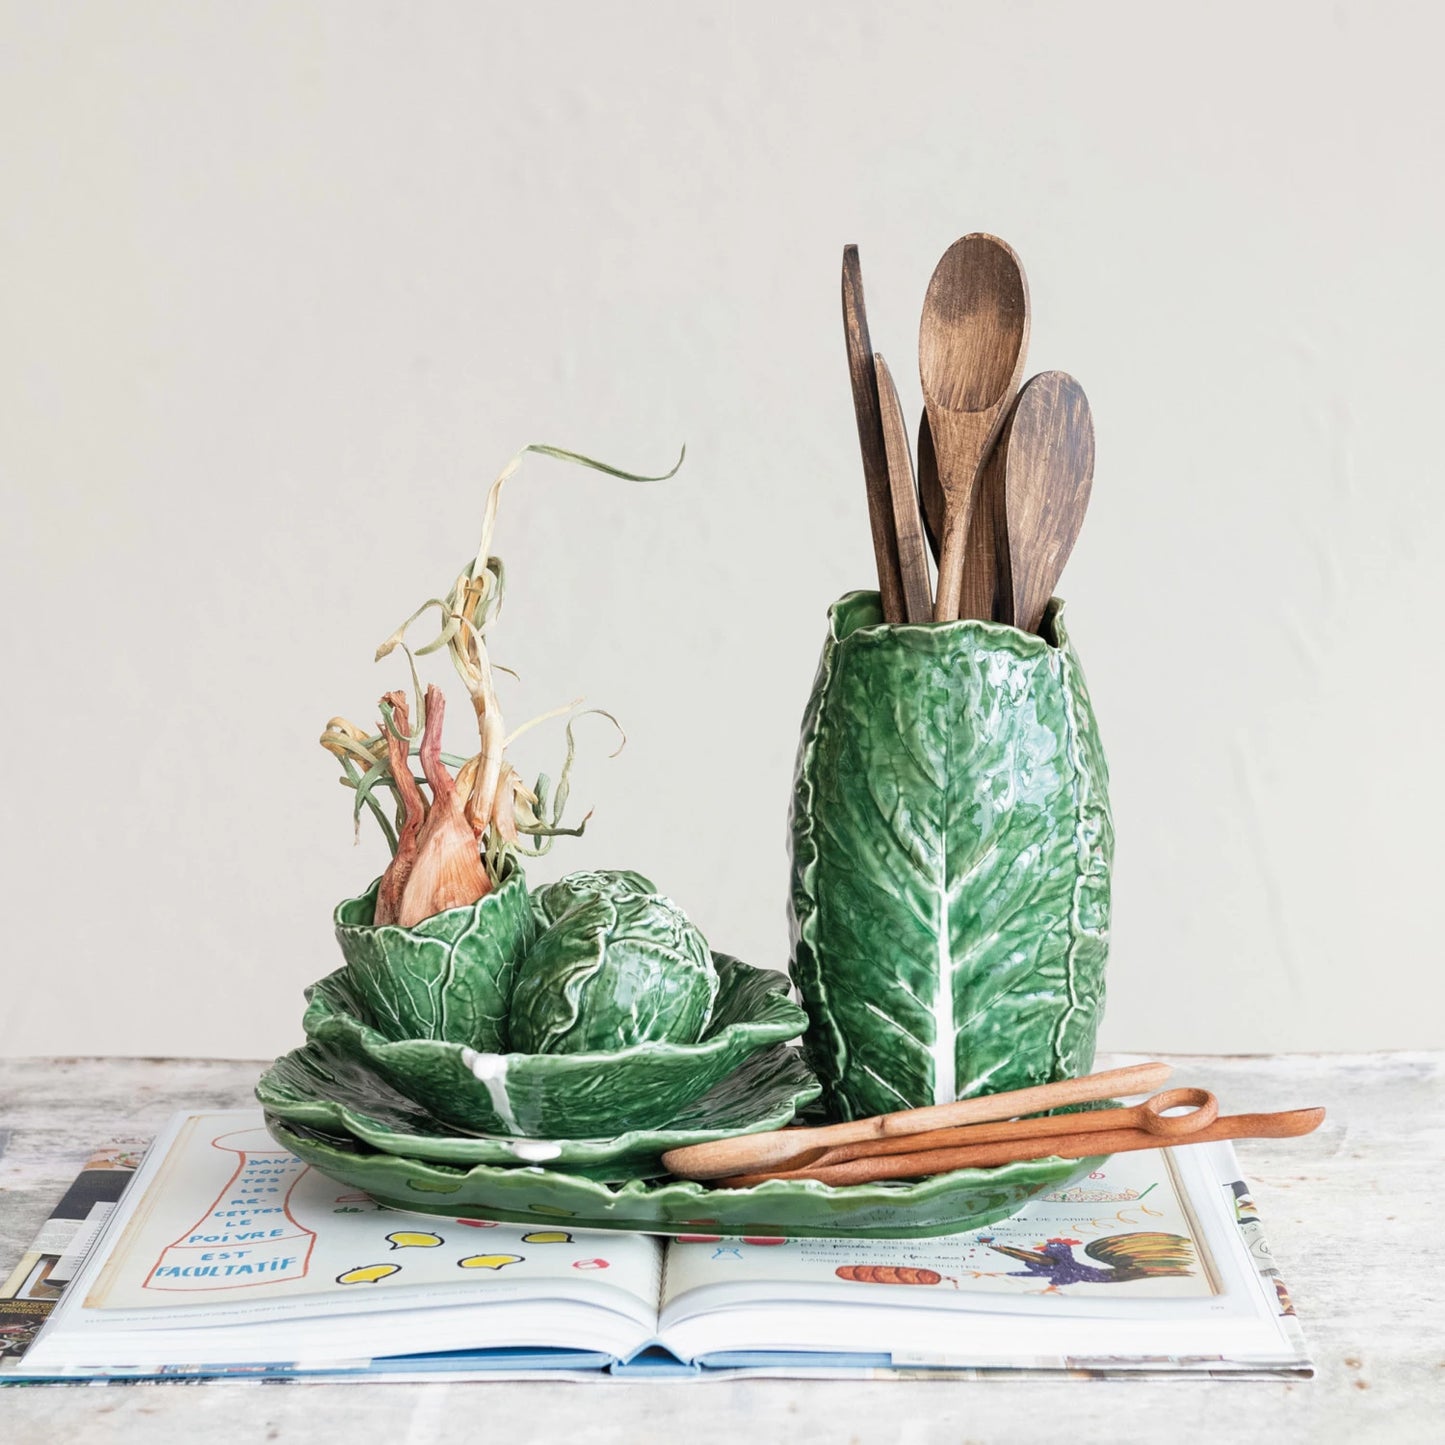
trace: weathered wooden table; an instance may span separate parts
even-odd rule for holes
[[[1244,1142],[1238,1148],[1272,1245],[1299,1311],[1319,1369],[1315,1380],[1292,1383],[1227,1381],[986,1383],[753,1381],[662,1384],[632,1382],[271,1386],[233,1382],[143,1384],[118,1388],[12,1387],[0,1391],[0,1440],[7,1445],[124,1441],[188,1445],[196,1441],[419,1442],[442,1439],[599,1441],[630,1445],[656,1440],[857,1441],[1156,1442],[1163,1439],[1445,1441],[1445,1227],[1436,1202],[1445,1183],[1445,1053],[1175,1059],[1179,1079],[1213,1088],[1235,1110],[1324,1104],[1330,1116],[1321,1132],[1301,1140]],[[0,1127],[13,1133],[0,1167],[0,1274],[9,1270],[95,1142],[117,1134],[149,1134],[175,1109],[246,1105],[260,1063],[177,1060],[0,1060]]]

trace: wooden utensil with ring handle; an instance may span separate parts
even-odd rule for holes
[[[903,622],[905,615],[904,596],[898,557],[887,461],[872,350],[866,314],[857,246],[848,244],[843,251],[841,291],[845,336],[856,422],[863,463],[870,527],[885,622]]]
[[[897,557],[903,588],[905,619],[908,623],[924,623],[931,620],[933,603],[928,556],[906,425],[891,373],[882,355],[875,352],[874,360],[888,467],[894,525],[897,542]]]
[[[1213,1124],[1218,1116],[1218,1101],[1211,1092],[1196,1087],[1164,1090],[1138,1105],[929,1130],[918,1134],[805,1151],[788,1161],[789,1172],[835,1165],[861,1158],[1056,1136],[1062,1133],[1083,1133],[1141,1127],[1158,1136],[1161,1143],[1171,1142]],[[1189,1113],[1168,1115],[1167,1110],[1188,1107]]]
[[[1026,280],[1016,254],[1003,241],[989,235],[971,234],[954,243],[939,262],[928,285],[920,329],[919,352],[920,373],[944,506],[944,529],[934,619],[945,622],[958,617],[968,531],[981,469],[1021,376],[1029,333],[1029,306]]]
[[[772,1169],[806,1150],[916,1134],[933,1129],[994,1121],[1133,1094],[1146,1093],[1167,1083],[1172,1068],[1163,1062],[1148,1062],[1018,1090],[818,1127],[785,1129],[766,1133],[737,1136],[667,1151],[662,1157],[666,1169],[683,1178],[709,1180],[748,1171]]]
[[[1093,424],[1089,404],[1079,383],[1065,372],[1053,371],[1038,375],[1024,385],[1010,413],[994,450],[1001,459],[1002,501],[995,517],[996,548],[1000,561],[1000,619],[1030,633],[1038,633],[1046,609],[1076,541],[1090,497],[1095,457]]]
[[[1316,1108],[1274,1113],[1219,1117],[1214,1123],[1170,1139],[1150,1129],[1124,1129],[1105,1131],[1077,1131],[1050,1136],[877,1157],[865,1156],[827,1167],[807,1166],[794,1170],[748,1173],[711,1181],[716,1188],[744,1188],[778,1179],[809,1179],[835,1186],[924,1177],[969,1167],[992,1167],[1016,1161],[1050,1157],[1086,1158],[1172,1145],[1212,1142],[1225,1139],[1297,1137],[1314,1131],[1324,1119],[1325,1110]]]

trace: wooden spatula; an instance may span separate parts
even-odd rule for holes
[[[1088,401],[1077,381],[1066,373],[1052,370],[1032,378],[1020,392],[996,445],[1002,472],[1002,506],[995,518],[999,576],[1000,619],[1028,632],[1038,632],[1049,601],[1078,536],[1090,496],[1095,458],[1093,425]]]
[[[905,617],[908,623],[923,623],[931,620],[933,602],[928,558],[907,430],[893,379],[883,355],[875,353],[874,360],[887,459],[893,516],[904,599]]]
[[[857,428],[863,464],[870,522],[884,621],[901,622],[905,619],[904,595],[898,557],[887,461],[872,350],[865,308],[857,245],[847,245],[843,251],[841,294],[846,344]]]
[[[958,617],[966,546],[980,471],[1022,374],[1029,330],[1028,291],[1022,268],[1014,251],[998,238],[976,232],[954,243],[937,265],[928,287],[920,329],[919,354],[920,373],[945,510],[935,618],[944,622]]]

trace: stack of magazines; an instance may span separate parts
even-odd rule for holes
[[[694,1232],[666,1237],[569,1229],[566,1219],[529,1226],[396,1212],[318,1174],[268,1138],[257,1110],[178,1114],[139,1164],[112,1151],[79,1182],[0,1298],[0,1382],[218,1376],[332,1380],[773,1376],[811,1377],[992,1376],[1061,1371],[1091,1377],[1221,1374],[1281,1377],[1311,1372],[1300,1331],[1230,1145],[1213,1144],[1121,1154],[1074,1186],[1041,1196],[1012,1218],[982,1230],[910,1241],[716,1236],[701,1219]]]

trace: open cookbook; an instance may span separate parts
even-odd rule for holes
[[[248,1374],[298,1379],[759,1374],[802,1376],[1064,1370],[1083,1373],[1308,1373],[1301,1336],[1228,1143],[1122,1154],[1073,1186],[1042,1196],[1007,1221],[951,1237],[891,1241],[720,1237],[706,1230],[664,1239],[630,1234],[501,1225],[394,1212],[322,1176],[270,1140],[255,1109],[175,1115],[153,1145],[33,1344],[0,1381]]]

